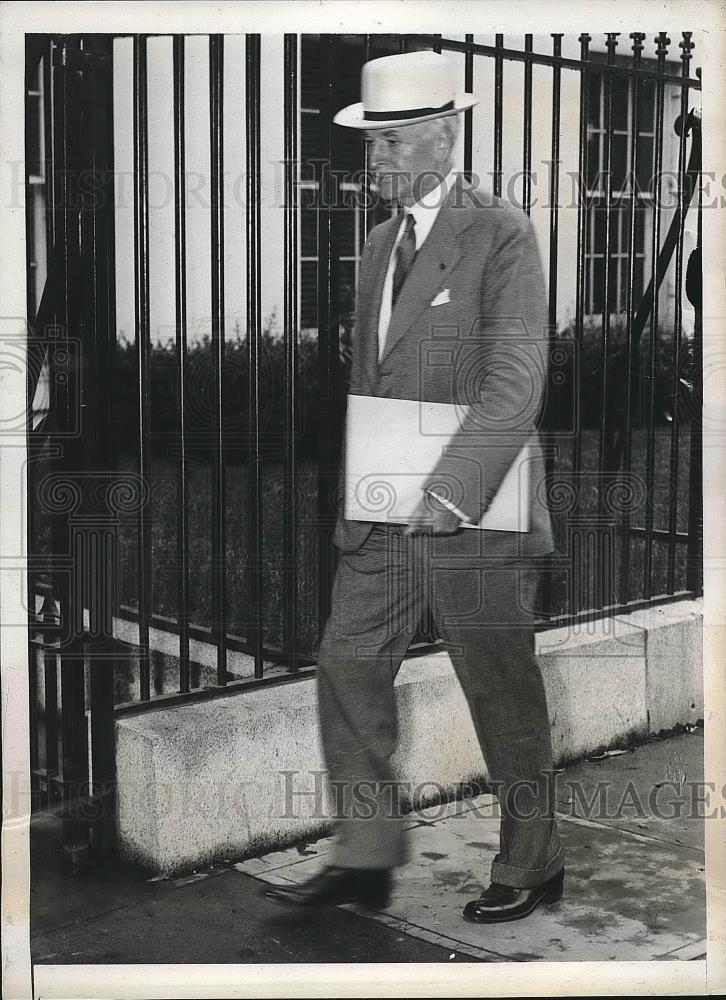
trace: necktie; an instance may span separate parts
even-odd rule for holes
[[[415,222],[412,213],[407,213],[404,225],[404,231],[396,250],[396,261],[393,279],[392,298],[392,309],[394,308],[406,278],[411,268],[416,252],[416,243],[414,230]]]

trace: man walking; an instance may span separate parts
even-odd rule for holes
[[[461,684],[501,810],[500,848],[491,865],[491,885],[463,909],[465,918],[484,923],[517,919],[562,895],[564,858],[551,803],[552,750],[545,692],[535,657],[532,622],[537,579],[535,558],[553,550],[549,513],[543,499],[544,464],[536,428],[544,390],[547,311],[541,265],[533,229],[526,215],[503,200],[472,187],[453,171],[452,152],[460,113],[477,102],[472,95],[455,93],[447,59],[431,51],[377,58],[362,67],[362,102],[341,110],[334,118],[339,125],[365,130],[379,189],[384,199],[401,204],[404,212],[371,230],[362,259],[351,373],[351,394],[456,404],[467,414],[425,482],[418,507],[406,525],[339,518],[334,538],[341,555],[333,589],[331,612],[319,653],[317,676],[321,731],[329,775],[338,796],[338,818],[331,865],[304,886],[267,886],[265,893],[285,903],[308,906],[354,902],[379,909],[388,901],[392,871],[406,860],[401,807],[389,761],[397,742],[393,680],[426,609],[431,611]],[[526,444],[529,456],[529,532],[462,528],[481,521],[509,469]]]

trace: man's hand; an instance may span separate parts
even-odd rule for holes
[[[406,536],[426,532],[430,532],[436,535],[447,535],[455,533],[460,527],[461,521],[455,514],[438,501],[430,493],[424,493],[409,522],[405,532]]]

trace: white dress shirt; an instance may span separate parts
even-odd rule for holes
[[[405,229],[405,215],[409,213],[413,215],[416,252],[418,252],[431,231],[439,211],[457,177],[452,169],[439,184],[410,206],[406,206],[401,214],[402,221],[392,249],[384,281],[378,324],[378,357],[380,362],[383,354],[392,312],[392,294],[397,248]],[[470,523],[471,519],[445,498],[431,491],[427,491],[462,521]]]

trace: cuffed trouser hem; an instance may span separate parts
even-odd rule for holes
[[[564,845],[560,845],[557,852],[544,868],[522,868],[494,860],[491,866],[491,881],[519,889],[532,888],[542,884],[558,873],[564,866]]]

